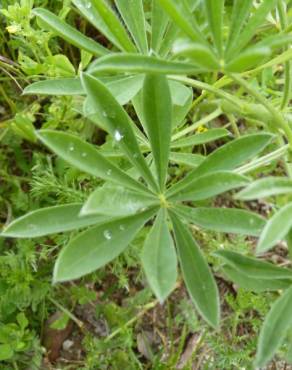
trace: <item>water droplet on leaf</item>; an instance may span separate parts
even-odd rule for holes
[[[112,239],[112,234],[109,230],[105,230],[103,234],[104,234],[105,239],[110,240]]]

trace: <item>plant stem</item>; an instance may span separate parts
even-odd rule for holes
[[[48,299],[61,311],[65,314],[74,322],[75,322],[78,327],[83,331],[84,331],[84,323],[80,320],[66,308],[63,306],[58,302],[54,299],[50,297]]]

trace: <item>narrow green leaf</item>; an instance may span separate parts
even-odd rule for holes
[[[105,184],[105,185],[96,189],[89,197],[82,208],[81,213],[83,215],[98,214],[109,215],[113,215],[116,217],[132,215],[150,206],[157,205],[160,203],[158,198],[144,193],[138,193],[132,190],[130,190],[122,186],[118,186],[110,184]]]
[[[178,39],[175,43],[173,47],[173,54],[178,57],[182,56],[186,58],[189,63],[189,61],[198,66],[206,70],[216,70],[220,69],[220,64],[216,56],[210,48],[203,44],[196,43],[192,43],[187,40]]]
[[[39,237],[55,233],[63,232],[85,227],[108,221],[110,217],[98,215],[93,216],[79,217],[79,214],[83,204],[74,203],[65,205],[49,207],[36,210],[29,213],[11,222],[0,235],[4,237],[27,238]]]
[[[181,153],[171,152],[170,155],[170,161],[175,163],[182,164],[183,164],[190,167],[197,167],[204,161],[205,157],[201,155],[189,153]]]
[[[177,258],[174,245],[167,223],[165,210],[161,209],[151,230],[146,239],[144,244],[141,258],[143,267],[148,281],[151,288],[161,303],[164,301],[174,288],[177,277]]]
[[[236,194],[235,198],[243,200],[250,200],[262,198],[283,194],[288,194],[292,193],[292,180],[287,178],[277,177],[271,177],[269,178],[265,178],[257,180],[253,182],[240,192]]]
[[[126,0],[115,0],[115,3],[127,27],[133,38],[141,53],[146,54],[148,50],[148,46],[146,30],[144,10],[143,7],[143,0],[134,0],[130,1]]]
[[[277,291],[281,289],[285,289],[291,286],[291,280],[287,279],[273,279],[271,276],[271,279],[262,279],[248,276],[240,271],[234,268],[229,265],[225,265],[221,268],[223,272],[226,277],[240,287],[247,290],[257,292],[273,291]]]
[[[226,48],[227,52],[228,52],[230,48],[236,44],[240,36],[241,32],[242,29],[246,21],[250,14],[251,9],[253,4],[253,0],[234,0],[233,3],[231,22],[229,30],[229,34]]]
[[[50,130],[42,130],[37,133],[38,138],[55,153],[69,163],[79,169],[94,176],[113,182],[119,185],[123,185],[128,188],[142,192],[149,192],[143,185],[132,178],[109,161],[103,156],[99,152],[94,146],[83,141],[73,135],[62,132]]]
[[[292,281],[292,272],[290,269],[282,268],[265,261],[255,258],[242,255],[242,254],[231,251],[226,250],[222,250],[214,253],[214,254],[230,266],[248,277],[262,279],[267,280],[274,279],[288,279]]]
[[[256,357],[255,364],[256,367],[264,367],[272,358],[282,343],[288,331],[291,327],[292,323],[291,306],[292,308],[292,286],[284,292],[281,297],[276,300],[272,306],[271,309],[266,317],[263,325],[260,332]]]
[[[239,72],[237,73],[243,72],[247,70],[249,70],[255,67],[265,60],[271,53],[271,49],[268,47],[263,46],[259,47],[252,46],[237,56],[228,63],[226,65],[225,70],[229,72]]]
[[[56,79],[41,81],[36,82],[31,84],[24,89],[23,94],[30,95],[28,94],[41,95],[55,95],[59,96],[66,95],[86,95],[81,82],[80,78],[65,78],[63,79]],[[132,76],[120,77],[114,79],[106,80],[101,78],[100,80],[105,83],[107,87],[111,92],[112,94],[121,105],[125,105],[141,90],[143,83],[144,79],[144,75],[136,75]]]
[[[151,49],[155,51],[155,52],[159,52],[161,45],[164,40],[164,37],[167,31],[167,29],[169,25],[169,18],[167,14],[162,8],[159,3],[159,0],[152,0],[151,24]]]
[[[106,0],[91,0],[92,7],[96,10],[103,21],[114,36],[123,49],[124,51],[131,52],[135,52],[136,50],[135,46],[132,42],[125,29],[115,13],[110,6]]]
[[[80,234],[66,245],[60,253],[54,268],[54,282],[66,281],[79,278],[98,269],[106,264],[122,253],[147,221],[155,214],[156,210],[152,209],[142,213],[110,222],[90,229]]]
[[[143,107],[146,131],[150,142],[151,147],[158,179],[160,185],[160,189],[163,190],[164,188],[168,171],[168,162],[169,156],[172,125],[172,105],[170,91],[166,77],[162,75],[147,75],[144,82],[143,91]]]
[[[231,208],[195,208],[184,206],[176,206],[174,211],[182,217],[198,226],[208,230],[212,230],[218,232],[230,233],[254,236],[259,236],[265,225],[265,220],[260,216],[249,211]]]
[[[292,203],[289,203],[278,211],[273,216],[267,223],[261,235],[257,248],[257,253],[261,253],[266,251],[270,249],[279,242],[285,238],[289,231],[292,227]]]
[[[253,158],[269,144],[274,136],[267,133],[261,133],[259,134],[254,134],[243,136],[224,145],[219,148],[212,153],[203,161],[201,165],[188,174],[189,175],[173,186],[169,192],[169,196],[180,191],[183,188],[190,184],[196,179],[208,173],[219,171],[230,171],[241,165],[244,162],[252,158]]]
[[[183,0],[179,2],[172,0],[158,0],[161,6],[177,26],[188,36],[194,41],[207,44],[203,36],[188,6],[187,2]]]
[[[121,53],[119,54],[114,54],[104,57],[99,58],[92,64],[88,70],[88,72],[94,74],[94,73],[109,72],[116,73],[120,72],[137,73],[148,73],[171,74],[181,74],[185,75],[198,73],[202,70],[192,64],[180,62],[174,62],[158,58],[158,57],[133,54],[126,54]]]
[[[177,141],[172,142],[171,147],[174,148],[180,148],[192,146],[201,145],[217,140],[230,135],[229,131],[223,128],[218,128],[220,129],[211,129],[205,132],[197,134],[192,135],[185,138],[176,140]]]
[[[208,25],[211,32],[214,44],[218,52],[218,56],[222,56],[223,48],[223,39],[222,34],[223,26],[224,0],[205,0],[204,3],[204,7],[207,17],[208,21]]]
[[[170,187],[170,192],[171,196],[166,195],[173,201],[194,201],[206,199],[210,198],[227,191],[243,186],[249,182],[249,179],[241,175],[228,171],[218,171],[195,178],[192,182],[187,184],[185,187],[181,187],[179,192],[172,193],[172,189]]]
[[[277,3],[277,0],[263,0],[259,7],[256,10],[249,20],[247,24],[237,37],[233,39],[233,43],[230,46],[227,53],[227,60],[229,60],[243,49],[249,42],[257,31],[258,27],[262,25],[268,15],[275,7]]]
[[[210,325],[216,328],[219,324],[220,309],[219,302],[219,295],[215,280],[209,267],[199,247],[193,238],[189,230],[178,217],[171,213],[171,219],[173,224],[177,250],[185,284],[193,302],[201,315]]]
[[[134,132],[132,128],[133,125],[130,118],[126,112],[118,103],[107,88],[98,80],[90,75],[84,74],[82,78],[83,86],[87,93],[92,105],[97,112],[99,112],[101,118],[103,119],[102,124],[112,136],[133,165],[139,170],[142,175],[152,188],[157,189],[157,185],[151,172],[141,152]]]
[[[101,56],[107,54],[109,51],[105,48],[93,40],[87,37],[80,32],[63,21],[55,15],[49,11],[45,9],[39,8],[35,8],[32,12],[38,17],[42,20],[42,21],[49,29],[62,38],[73,45],[90,53],[96,56]]]
[[[98,10],[93,6],[92,5],[90,0],[72,0],[72,2],[84,17],[99,31],[114,45],[119,49],[121,50],[125,50],[123,46],[120,42],[119,40],[112,31],[112,30],[100,15]]]

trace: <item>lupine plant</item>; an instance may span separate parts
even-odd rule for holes
[[[290,202],[275,213],[269,221],[256,214],[242,208],[215,208],[209,200],[225,192],[246,187],[234,196],[237,202],[291,193],[292,186],[290,178],[266,178],[253,182],[249,174],[281,157],[287,176],[291,178],[292,131],[288,105],[291,87],[290,45],[292,40],[287,14],[289,1],[275,0],[236,0],[232,2],[221,0],[164,0],[142,1],[73,0],[74,8],[107,38],[102,44],[86,36],[46,9],[33,9],[40,25],[80,49],[83,57],[76,78],[38,81],[25,88],[25,94],[66,95],[82,96],[82,115],[110,135],[114,144],[113,150],[97,147],[69,133],[43,129],[36,132],[37,138],[52,151],[73,166],[104,181],[89,197],[84,204],[68,204],[37,210],[14,221],[3,231],[2,236],[24,238],[39,237],[53,233],[84,229],[62,249],[55,265],[53,280],[59,282],[77,279],[109,263],[127,248],[145,224],[151,226],[141,254],[141,262],[150,287],[160,302],[164,302],[175,287],[179,264],[187,290],[199,313],[214,329],[219,327],[220,309],[218,289],[211,269],[192,231],[191,225],[207,230],[259,237],[257,252],[263,253],[285,238],[291,250],[292,207]],[[263,366],[272,358],[291,328],[292,287],[292,273],[290,269],[276,266],[261,259],[242,255],[233,251],[224,250],[214,253],[222,263],[222,273],[241,287],[255,291],[286,290],[275,302],[265,320],[259,339],[256,366]],[[269,101],[257,81],[257,75],[284,62],[284,89],[280,100],[273,104]],[[229,119],[236,138],[231,138],[226,128],[217,127],[198,134],[193,132],[199,127],[206,124],[223,114]],[[221,145],[208,155],[191,154],[188,148],[220,140]],[[256,125],[257,132],[241,136],[234,117],[241,117]],[[181,178],[171,178],[171,166],[187,164],[187,173]],[[189,125],[188,116],[196,109],[209,115]],[[126,159],[128,170],[121,169],[111,160],[115,156]],[[133,120],[124,105],[132,103],[137,120]],[[194,100],[192,88],[202,90],[202,94]],[[202,200],[208,200],[207,205],[201,206]]]

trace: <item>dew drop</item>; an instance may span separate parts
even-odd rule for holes
[[[108,115],[106,111],[103,111],[102,115],[105,117],[108,117]]]
[[[133,158],[136,158],[134,159],[138,158],[138,153],[135,153],[133,156]]]
[[[91,3],[89,2],[85,5],[86,9],[90,9],[91,7]]]
[[[110,240],[112,239],[112,234],[109,230],[105,230],[103,234],[105,238],[105,239]]]
[[[110,176],[112,173],[112,169],[108,169],[106,173],[106,174]]]
[[[124,224],[123,226],[122,223],[119,227],[119,228],[121,231],[125,230]]]
[[[73,144],[72,143],[69,147],[69,151],[73,152],[74,150],[75,149]]]
[[[87,153],[84,152],[80,155],[84,158],[87,157]]]
[[[114,132],[114,137],[117,142],[121,141],[122,140],[124,136],[117,130]]]

